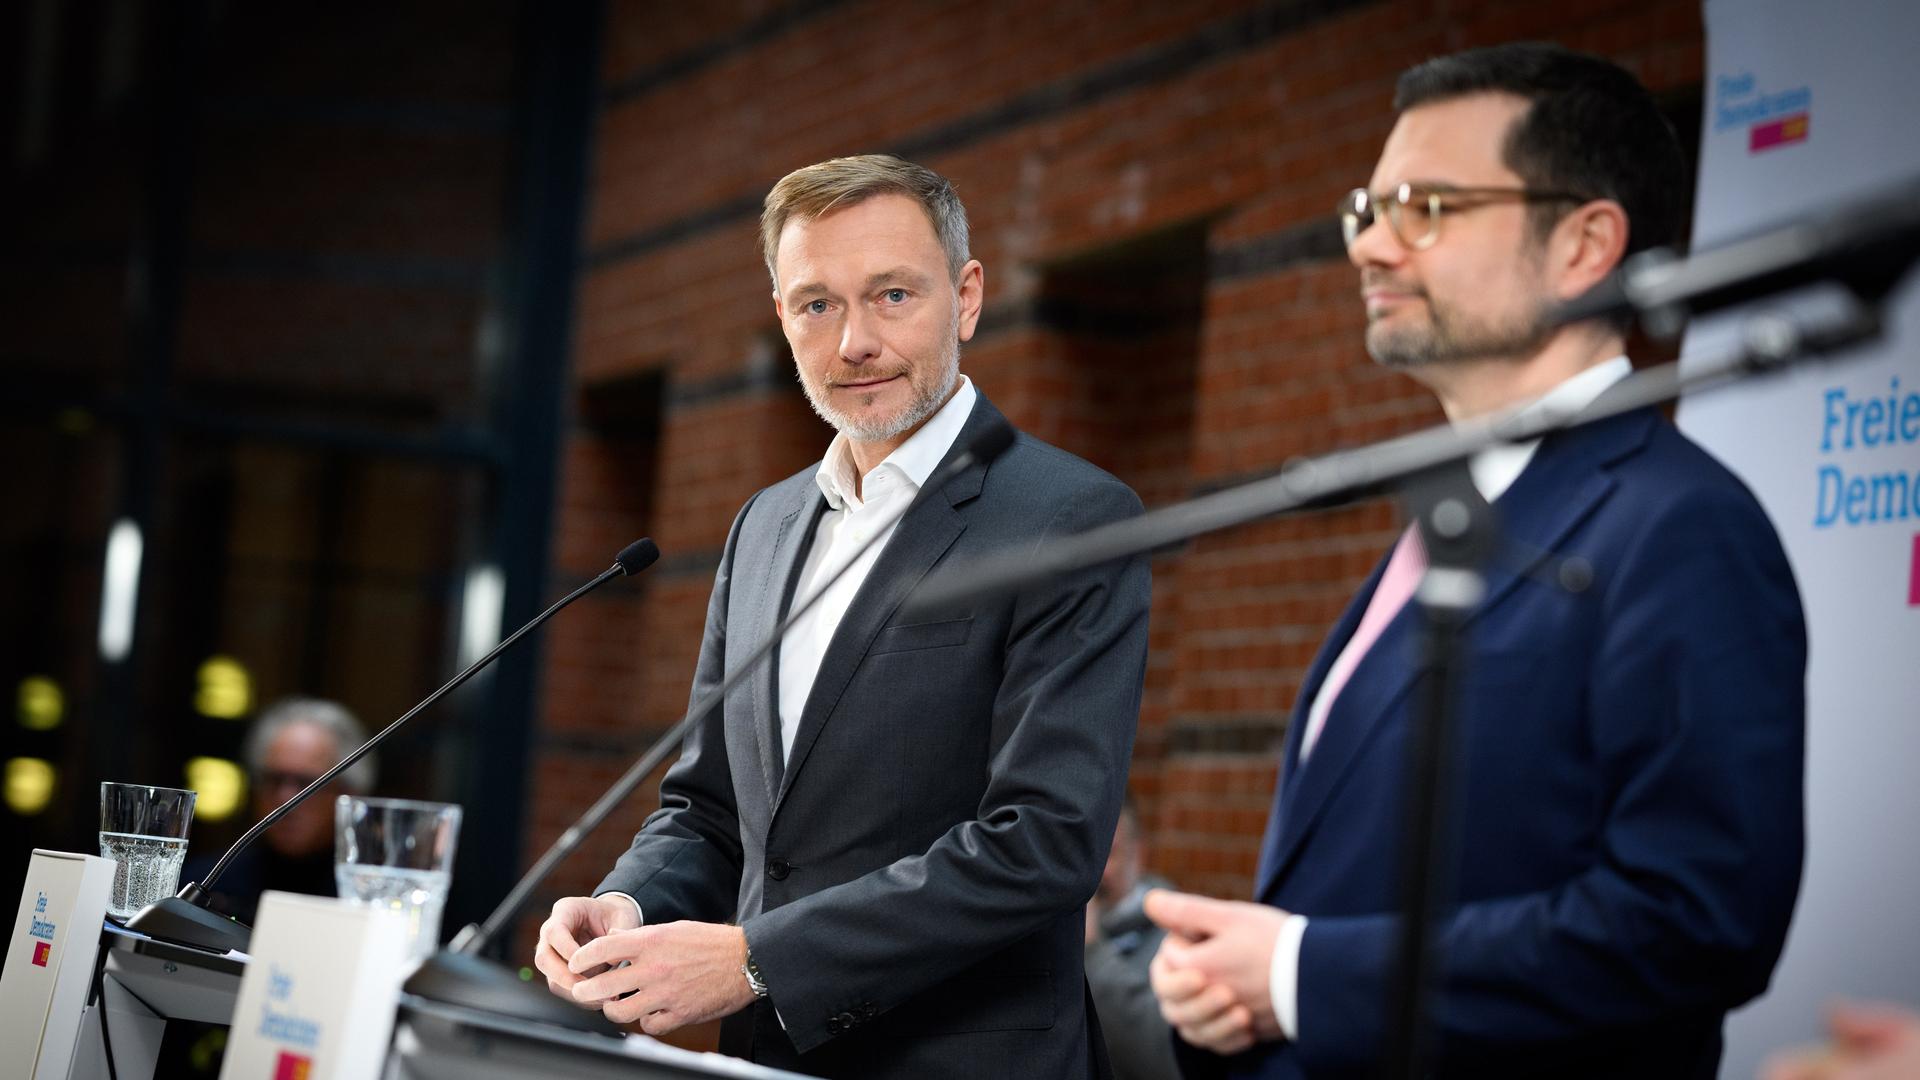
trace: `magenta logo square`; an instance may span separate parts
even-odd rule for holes
[[[1916,534],[1913,541],[1913,548],[1910,575],[1908,602],[1909,606],[1920,606],[1920,534]]]

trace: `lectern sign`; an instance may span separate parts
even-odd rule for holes
[[[347,904],[337,899],[268,892],[262,898],[252,936],[251,961],[241,982],[221,1080],[331,1080],[377,1076],[390,1037],[399,986],[409,961],[405,921],[393,912]]]
[[[0,1052],[0,1080],[16,1078],[65,1078],[70,1067],[114,871],[113,863],[96,856],[35,850],[32,855],[19,909],[5,944],[4,975],[0,975]]]
[[[58,924],[46,917],[48,912],[49,898],[43,890],[35,889],[27,934],[32,946],[32,964],[41,967],[49,966],[53,941],[57,935]]]

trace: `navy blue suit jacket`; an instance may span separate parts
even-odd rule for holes
[[[1438,933],[1444,984],[1435,1001],[1440,1075],[1713,1076],[1726,1012],[1764,989],[1784,939],[1801,872],[1805,631],[1797,590],[1773,527],[1743,484],[1654,412],[1642,411],[1548,439],[1496,506],[1512,546],[1489,571],[1489,591],[1469,623],[1470,654],[1456,730],[1456,882]],[[1298,964],[1298,1042],[1266,1044],[1225,1063],[1229,1073],[1273,1078],[1365,1074],[1387,1040],[1387,1002],[1400,923],[1395,912],[1409,724],[1421,708],[1414,690],[1417,611],[1402,610],[1351,676],[1306,764],[1298,760],[1305,711],[1369,602],[1383,566],[1352,601],[1311,668],[1297,705],[1257,878],[1257,899],[1310,917]],[[1522,574],[1529,552],[1584,556],[1596,570],[1592,587],[1576,595]]]

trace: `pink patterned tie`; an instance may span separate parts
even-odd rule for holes
[[[1388,624],[1412,596],[1426,568],[1424,548],[1416,529],[1410,526],[1397,543],[1358,627],[1331,667],[1310,710],[1300,755],[1301,764],[1305,763],[1324,727],[1327,716],[1353,671]]]

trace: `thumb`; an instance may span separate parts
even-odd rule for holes
[[[1144,902],[1144,910],[1150,920],[1168,931],[1196,941],[1211,937],[1223,923],[1230,908],[1227,902],[1206,897],[1156,888],[1148,893]]]

